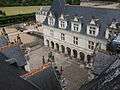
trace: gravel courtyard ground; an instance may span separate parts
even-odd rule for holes
[[[33,42],[36,38],[35,37],[22,32],[18,31],[16,30],[18,29],[12,28],[7,28],[5,29],[9,36],[10,41],[13,42],[14,42],[14,38],[15,40],[18,34],[19,34],[21,38],[21,39],[24,44]]]
[[[67,83],[65,90],[78,90],[81,85],[86,82],[88,78],[87,78],[88,76],[86,68],[85,70],[82,64],[78,63],[75,61],[70,59],[64,55],[57,52],[54,52],[52,49],[52,51],[54,55],[56,64],[58,67],[59,69],[61,65],[62,66],[64,71],[63,72],[63,78],[64,76]],[[46,47],[43,46],[42,48],[39,44],[39,46],[34,47],[30,53],[30,62],[31,68],[36,68],[42,65],[42,55],[43,57],[44,55],[46,62],[48,58],[48,54],[50,51],[50,49]]]

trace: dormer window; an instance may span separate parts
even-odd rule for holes
[[[90,27],[90,29],[95,30],[97,28],[93,27]]]
[[[113,19],[112,24],[111,22],[110,28],[112,28],[117,29],[116,24],[119,23],[115,20],[117,19]]]
[[[87,28],[87,34],[88,34],[92,36],[97,36],[99,31],[99,27],[97,26],[92,25],[88,25]]]
[[[65,22],[63,21],[60,22],[60,27],[63,28],[65,27]]]
[[[74,31],[78,31],[79,29],[79,24],[74,24],[73,29],[74,27]]]
[[[119,35],[117,34],[120,33],[119,28],[120,30],[120,23],[118,22],[114,19],[113,20],[109,27],[107,28],[105,38],[107,39],[113,36]]]
[[[51,12],[48,18],[48,23],[50,26],[54,26],[55,24],[55,18],[53,18]]]
[[[89,34],[94,35],[95,35],[96,28],[91,26],[89,32]]]
[[[52,25],[53,27],[54,23],[54,19],[52,18],[50,18],[50,25]]]
[[[66,29],[67,27],[67,21],[61,20],[59,20],[59,28]]]
[[[45,11],[41,11],[42,16],[43,15],[47,15],[47,12]]]
[[[59,19],[59,28],[66,29],[67,27],[67,20],[66,22],[63,15],[63,13]]]
[[[71,30],[73,31],[80,32],[81,30],[81,22],[80,21],[76,16],[73,21],[71,23]]]
[[[98,23],[97,24],[98,19],[92,19],[89,25],[87,25],[87,34],[93,36],[97,36],[99,32],[99,28]]]

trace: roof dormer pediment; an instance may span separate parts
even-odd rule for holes
[[[49,17],[52,17],[53,16],[51,12],[49,13]]]
[[[64,15],[62,13],[60,17],[59,19],[65,20],[64,19]]]
[[[90,25],[96,25],[94,26],[98,25],[99,19],[93,19],[90,21]]]
[[[72,21],[76,22],[80,22],[83,17],[84,16],[78,17],[80,16],[75,16]]]
[[[96,24],[94,19],[92,19],[90,23],[90,24],[95,25]]]
[[[74,21],[77,22],[80,20],[76,17],[74,17]]]

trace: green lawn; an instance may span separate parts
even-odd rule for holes
[[[38,11],[38,8],[39,10],[40,6],[18,6],[16,7],[0,7],[0,10],[5,11],[6,15],[8,16],[12,15],[23,14],[30,13]]]

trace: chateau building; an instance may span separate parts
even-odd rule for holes
[[[113,9],[89,7],[80,6],[74,5],[67,5],[64,0],[54,0],[52,5],[50,8],[49,6],[50,10],[47,6],[47,10],[42,9],[39,14],[40,16],[45,16],[46,18],[40,23],[43,23],[43,27],[44,41],[44,45],[63,53],[67,54],[68,56],[72,56],[73,58],[81,60],[86,63],[91,63],[91,55],[95,49],[95,48],[103,50],[106,50],[106,46],[108,38],[109,38],[112,36],[116,36],[120,31],[120,10],[118,9]],[[42,12],[46,13],[43,15]]]

